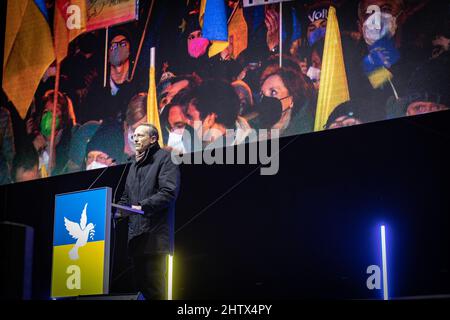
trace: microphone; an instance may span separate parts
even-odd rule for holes
[[[116,185],[113,197],[113,203],[116,203],[116,194],[119,186],[122,180],[124,174],[128,165],[128,164],[132,163],[130,161],[132,158],[132,156],[129,156],[123,170],[122,171],[120,178],[117,184]]]
[[[98,180],[106,171],[109,167],[108,165],[107,167],[103,168],[103,169],[99,175],[97,177],[87,189],[88,190],[90,190],[92,187]]]

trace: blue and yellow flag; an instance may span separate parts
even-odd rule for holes
[[[202,36],[213,42],[209,49],[208,56],[211,57],[219,53],[228,47],[228,34],[227,17],[225,3],[223,0],[202,0],[201,3],[199,18],[200,25],[202,28]]]
[[[400,55],[399,51],[395,47],[393,39],[385,37],[376,42],[368,48],[370,53],[363,59],[363,68],[372,86],[376,89],[383,86],[386,83],[391,81],[394,75],[389,70],[394,64],[398,62]]]
[[[25,0],[21,1],[13,0],[8,0],[7,6],[6,27],[3,68],[3,88],[7,96],[13,103],[21,117],[24,118],[31,103],[36,90],[42,77],[55,58],[55,55],[50,27],[46,19],[47,15],[45,9],[45,0]]]
[[[328,15],[328,19],[322,60],[321,75],[316,114],[314,131],[318,131],[323,130],[329,116],[336,106],[351,99],[350,98],[344,62],[339,26],[336,15],[336,11],[334,7],[330,7]]]

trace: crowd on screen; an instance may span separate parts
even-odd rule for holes
[[[280,18],[277,4],[243,8],[243,17],[247,27],[246,42],[235,33],[230,37],[228,47],[212,58],[207,54],[212,42],[203,37],[199,21],[199,1],[189,1],[179,18],[167,18],[158,30],[156,77],[157,100],[164,146],[185,153],[197,151],[227,136],[226,145],[244,143],[251,129],[278,129],[280,137],[314,131],[316,107],[321,81],[322,62],[329,7],[335,6],[340,30],[350,100],[337,106],[322,129],[332,129],[370,122],[443,110],[450,108],[448,75],[450,35],[450,5],[443,1],[373,0],[351,0],[329,1],[287,1],[283,8],[283,29],[280,49]],[[104,78],[104,31],[85,32],[71,43],[69,54],[62,66],[56,112],[55,158],[51,175],[101,168],[126,162],[134,153],[133,131],[140,124],[147,122],[147,96],[149,85],[148,56],[136,58],[148,6],[142,5],[141,20],[110,28],[109,35],[106,82]],[[21,119],[4,93],[0,110],[0,184],[30,180],[45,176],[49,169],[55,78],[56,69],[52,64],[42,79],[25,119]],[[392,80],[375,88],[368,77],[368,64],[380,61],[392,74]],[[375,32],[367,27],[372,4],[381,8],[380,29]],[[230,16],[238,1],[226,1]],[[149,51],[144,43],[143,51]]]

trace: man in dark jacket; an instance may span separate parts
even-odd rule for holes
[[[129,215],[128,246],[129,254],[133,260],[135,277],[137,288],[147,299],[164,299],[165,289],[166,255],[173,252],[173,237],[175,200],[178,194],[180,177],[178,166],[172,162],[170,152],[159,148],[158,139],[158,131],[152,124],[142,124],[134,130],[134,139],[136,150],[136,156],[130,167],[126,181],[124,192],[119,203],[143,211],[143,215]]]

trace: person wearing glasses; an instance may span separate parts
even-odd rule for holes
[[[133,262],[133,272],[137,290],[148,300],[161,300],[165,298],[165,292],[166,256],[173,251],[175,202],[179,192],[180,174],[178,166],[172,161],[170,152],[160,148],[158,141],[159,133],[155,126],[145,123],[138,126],[134,131],[133,137],[135,145],[135,156],[128,172],[123,193],[118,203],[144,212],[143,215],[129,215],[128,220],[128,253]]]
[[[131,65],[130,64],[130,43],[126,36],[122,34],[119,34],[111,40],[109,50],[110,74],[110,78],[111,94],[114,95],[119,91],[120,87],[128,78]]]
[[[123,123],[125,119],[127,106],[131,99],[136,93],[148,90],[148,82],[145,83],[142,72],[136,72],[132,78],[133,62],[133,52],[132,39],[126,29],[122,28],[111,30],[108,53],[108,76],[105,88],[95,96],[89,107],[96,110],[97,117],[89,120],[103,120],[109,122]]]

